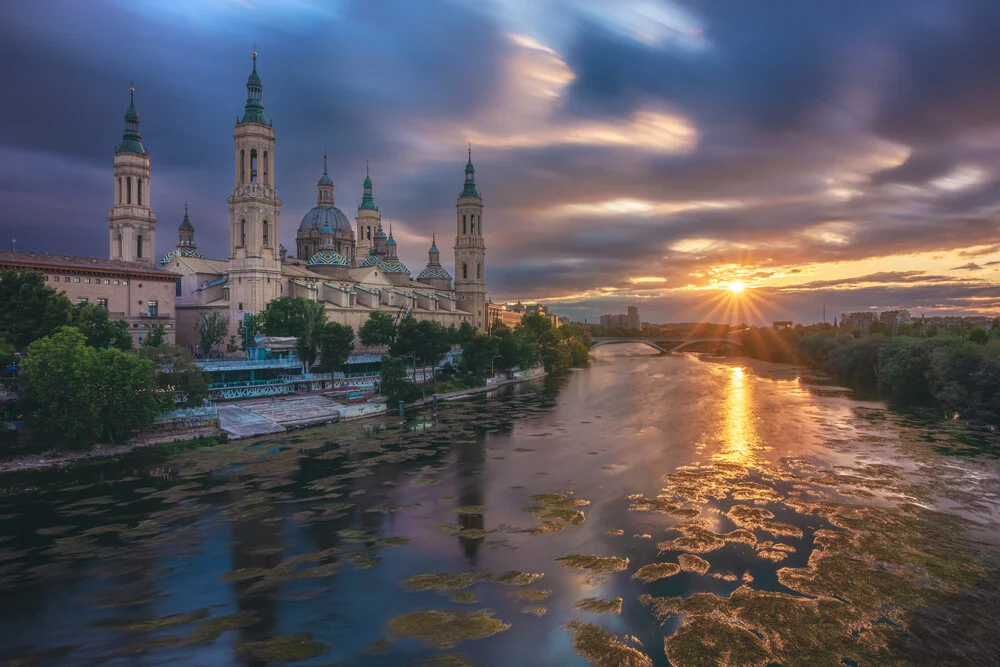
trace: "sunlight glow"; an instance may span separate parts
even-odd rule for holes
[[[729,291],[735,294],[740,294],[745,288],[745,284],[741,281],[736,280],[729,282],[728,287]]]
[[[666,278],[654,276],[640,276],[638,277],[633,277],[629,279],[630,283],[634,284],[649,283],[666,283]]]

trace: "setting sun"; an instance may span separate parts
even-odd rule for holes
[[[745,288],[745,284],[741,281],[729,281],[728,287],[729,291],[735,294],[741,293]]]

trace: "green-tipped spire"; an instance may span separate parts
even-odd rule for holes
[[[471,144],[470,142],[468,161],[465,170],[465,181],[463,190],[459,196],[462,197],[478,197],[480,196],[475,187],[474,173],[475,171],[471,159]]]
[[[249,77],[246,85],[247,89],[247,98],[244,116],[240,122],[267,125],[264,114],[264,109],[262,103],[262,82],[256,70],[256,62],[257,52],[255,46],[252,53],[253,61],[252,71]]]
[[[125,122],[126,126],[121,143],[117,151],[121,153],[127,152],[145,155],[146,152],[142,143],[139,128],[139,116],[134,104],[134,86],[130,86],[130,105],[127,110],[125,116]]]
[[[366,161],[366,177],[363,183],[364,194],[359,210],[377,210],[377,206],[375,205],[372,190],[372,182],[370,176],[370,169],[368,164]]]
[[[327,161],[327,155],[324,151],[324,167],[323,174],[319,182],[320,185],[333,185],[332,179],[328,176]]]

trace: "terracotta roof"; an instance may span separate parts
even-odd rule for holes
[[[119,260],[102,259],[53,254],[0,250],[0,266],[20,266],[82,271],[95,271],[135,276],[146,276],[154,278],[171,279],[178,278],[179,274],[163,270],[159,267],[152,264],[144,264]]]

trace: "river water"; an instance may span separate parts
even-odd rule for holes
[[[833,388],[807,384],[794,367],[684,355],[650,356],[623,346],[596,357],[587,369],[406,416],[331,426],[205,449],[169,453],[148,451],[72,469],[0,477],[0,661],[19,659],[58,665],[265,665],[297,660],[304,665],[715,665],[1000,664],[995,619],[999,617],[1000,447],[991,432],[889,412],[883,404],[858,401]]]

